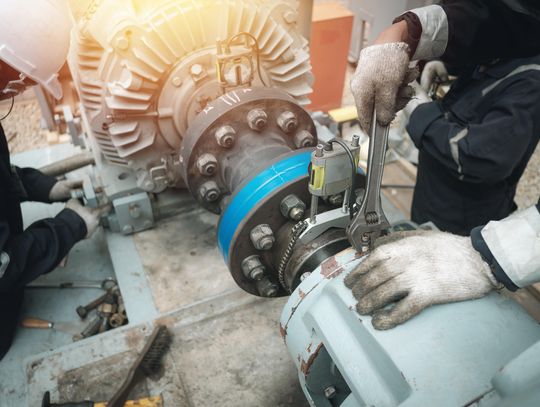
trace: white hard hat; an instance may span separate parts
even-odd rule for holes
[[[65,0],[0,0],[0,59],[18,71],[41,85],[57,99],[62,98],[62,88],[58,78],[58,72],[64,63],[69,50],[71,22],[68,6]]]

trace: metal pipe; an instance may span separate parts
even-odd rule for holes
[[[95,160],[93,156],[90,152],[84,152],[73,156],[50,164],[40,168],[40,171],[46,175],[53,176],[59,176],[76,170],[84,167],[88,165],[95,165]]]

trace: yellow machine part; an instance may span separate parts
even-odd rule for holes
[[[152,397],[137,400],[127,401],[124,405],[124,407],[163,407],[163,400],[161,396]],[[95,403],[95,407],[106,407],[108,402],[103,402],[101,403]]]
[[[328,113],[331,118],[337,123],[339,124],[350,121],[358,119],[358,115],[357,111],[356,106],[352,105],[354,106],[350,106],[342,107],[337,109],[331,110]]]

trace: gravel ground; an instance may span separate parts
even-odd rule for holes
[[[48,145],[47,141],[48,131],[40,128],[41,115],[39,106],[36,100],[24,100],[16,102],[11,113],[2,123],[8,142],[10,150],[12,154],[44,147]],[[0,117],[7,113],[10,103],[3,102],[0,107]]]

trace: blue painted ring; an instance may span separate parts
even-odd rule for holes
[[[311,151],[301,153],[289,156],[277,162],[257,175],[250,181],[239,191],[235,195],[222,216],[218,228],[218,246],[227,264],[229,263],[229,254],[233,237],[241,223],[251,211],[257,205],[269,195],[284,185],[306,176],[311,159]]]

